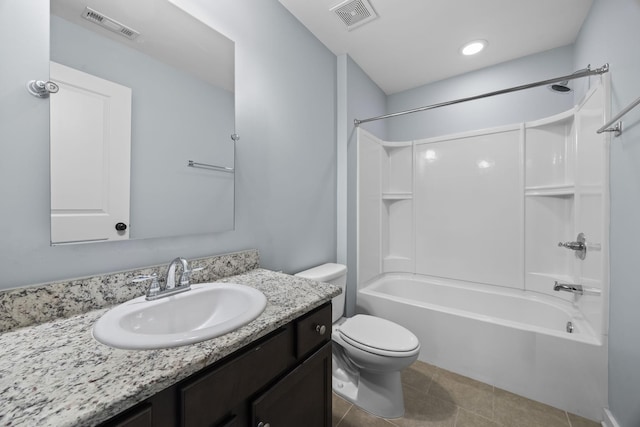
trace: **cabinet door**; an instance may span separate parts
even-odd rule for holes
[[[181,414],[181,427],[208,427],[216,424],[224,417],[228,416],[230,410],[247,401],[247,398],[266,386],[295,363],[293,344],[293,328],[289,326],[280,330],[233,359],[206,373],[195,377],[179,387],[179,406]]]
[[[329,342],[308,359],[259,397],[252,404],[252,426],[257,426],[261,423],[275,427],[331,427],[331,342]]]

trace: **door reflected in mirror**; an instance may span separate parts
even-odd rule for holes
[[[51,95],[51,221],[53,244],[161,237],[219,232],[234,229],[234,179],[235,147],[231,136],[235,131],[234,82],[234,43],[166,0],[51,0],[51,80],[60,85],[60,92]],[[189,161],[218,167],[188,167]]]

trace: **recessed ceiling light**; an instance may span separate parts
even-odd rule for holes
[[[461,52],[462,54],[467,56],[476,54],[483,50],[486,46],[487,45],[487,41],[483,40],[476,40],[466,44],[461,48]]]

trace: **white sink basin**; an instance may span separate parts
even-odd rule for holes
[[[166,297],[153,301],[146,301],[144,296],[133,299],[113,308],[103,315],[94,325],[92,333],[96,340],[112,347],[124,349],[155,349],[180,346],[199,342],[219,336],[234,330],[250,322],[260,315],[266,306],[266,297],[259,291],[246,285],[223,283],[192,284],[191,290],[172,296]]]

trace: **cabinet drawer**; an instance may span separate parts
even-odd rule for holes
[[[103,427],[153,427],[152,405],[147,403],[134,408],[124,413],[101,425]]]
[[[296,356],[300,358],[327,342],[331,339],[332,316],[331,303],[324,305],[302,318],[296,322]]]
[[[185,427],[204,426],[210,426],[227,414],[229,410],[265,385],[294,363],[293,331],[290,325],[236,358],[184,385],[179,388],[181,416],[181,425]]]

